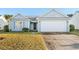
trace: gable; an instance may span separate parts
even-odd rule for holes
[[[13,18],[28,18],[20,14],[15,15]]]
[[[14,16],[10,19],[13,20],[27,20],[29,18],[20,14],[18,14]]]
[[[39,17],[66,17],[68,16],[64,15],[57,11],[53,9],[51,10],[45,14]]]

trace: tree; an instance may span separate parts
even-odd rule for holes
[[[9,23],[9,21],[13,15],[4,15],[4,17]]]
[[[74,15],[72,14],[67,14],[68,17],[72,17]]]
[[[10,21],[13,15],[4,15],[4,18],[7,20],[8,24],[8,25],[4,26],[4,30],[5,32],[9,32],[9,21]]]

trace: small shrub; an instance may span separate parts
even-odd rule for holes
[[[9,27],[10,26],[6,25],[4,27],[4,32],[9,32]]]
[[[0,32],[3,32],[3,30],[0,30]]]
[[[30,30],[27,28],[23,28],[22,31],[24,32],[28,32]]]
[[[75,30],[75,26],[71,24],[70,27],[70,32]]]
[[[79,29],[75,29],[75,31],[79,31]]]

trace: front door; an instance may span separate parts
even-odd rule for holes
[[[37,23],[34,23],[33,25],[33,29],[36,30],[37,30]]]
[[[37,23],[35,22],[31,22],[31,30],[36,31],[37,31]]]

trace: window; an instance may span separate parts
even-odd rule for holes
[[[16,21],[16,25],[17,27],[21,26],[22,22],[23,21]]]

